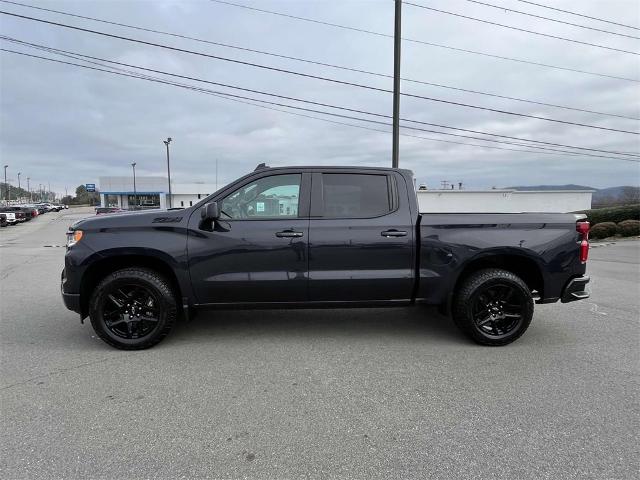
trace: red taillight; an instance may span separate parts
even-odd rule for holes
[[[576,231],[580,233],[581,234],[583,239],[588,239],[588,235],[590,227],[590,225],[588,221],[578,221],[576,224]]]
[[[589,221],[578,221],[576,224],[576,231],[581,235],[580,246],[580,261],[584,263],[588,260],[589,246],[588,237],[590,226]]]
[[[589,247],[589,243],[588,240],[582,240],[580,244],[580,261],[584,263],[588,260]]]

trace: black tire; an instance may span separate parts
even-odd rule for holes
[[[498,269],[483,269],[472,274],[464,280],[454,298],[453,307],[453,320],[460,330],[476,342],[483,345],[498,346],[509,344],[519,338],[528,328],[533,317],[534,307],[533,299],[529,289],[522,279],[509,271]]]
[[[153,270],[142,268],[126,268],[107,275],[94,290],[90,299],[89,312],[91,323],[97,335],[110,346],[125,350],[136,350],[150,348],[165,338],[174,326],[177,315],[177,305],[174,293],[168,281]]]

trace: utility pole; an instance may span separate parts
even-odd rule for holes
[[[49,183],[48,181],[47,201],[50,202],[51,202],[51,197],[50,199],[51,193],[50,181]]]
[[[170,168],[170,162],[169,145],[173,138],[169,137],[167,138],[168,139],[163,141],[166,147],[167,166],[168,184],[168,208],[172,207],[171,189]]]
[[[136,174],[135,172],[136,162],[133,162],[131,165],[133,169],[133,177],[134,197],[134,210],[137,210],[137,203],[138,203],[137,199],[136,180]]]
[[[20,180],[21,172],[19,172],[17,173],[18,183],[18,188],[20,191],[21,187],[21,183]]]
[[[30,177],[27,177],[27,185],[29,194],[30,202],[31,204],[32,202],[32,194],[30,188]]]
[[[5,193],[5,200],[7,201],[7,205],[8,205],[9,189],[8,190],[7,175],[7,171],[8,165],[4,165],[4,173]]]
[[[392,168],[398,168],[399,164],[399,121],[400,99],[400,81],[401,59],[401,16],[402,0],[395,0],[395,15],[394,38],[394,70],[393,93],[393,118],[392,141]]]

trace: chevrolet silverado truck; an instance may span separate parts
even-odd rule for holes
[[[429,304],[438,305],[468,337],[483,345],[505,345],[519,338],[531,324],[535,303],[568,302],[588,298],[586,269],[589,225],[584,215],[561,213],[518,213],[456,214],[420,213],[411,170],[352,167],[302,167],[270,168],[260,164],[257,169],[187,208],[116,214],[80,220],[69,228],[61,288],[65,307],[78,313],[82,321],[88,316],[97,335],[111,346],[123,349],[141,349],[153,346],[169,334],[178,317],[189,318],[201,309],[260,308],[375,307]]]

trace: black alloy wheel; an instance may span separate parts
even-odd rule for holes
[[[532,319],[534,310],[533,300],[530,289],[522,279],[513,273],[502,269],[484,269],[473,273],[464,280],[455,295],[452,308],[454,322],[464,333],[480,344],[497,346],[511,343],[522,335],[528,328]]]
[[[133,284],[126,284],[119,286],[113,286],[107,294],[103,296],[101,309],[105,325],[110,332],[119,337],[127,339],[139,339],[151,334],[158,325],[159,321],[159,310],[160,302],[155,292],[144,286]]]
[[[91,323],[97,335],[108,344],[120,349],[131,350],[148,348],[158,343],[171,331],[177,316],[177,306],[176,297],[169,282],[161,274],[146,268],[127,268],[107,275],[94,290],[90,299],[89,312]]]
[[[477,328],[481,330],[490,336],[498,338],[508,334],[516,328],[523,320],[523,313],[525,309],[527,301],[526,297],[520,290],[509,284],[495,284],[477,292],[472,305],[472,315]]]

